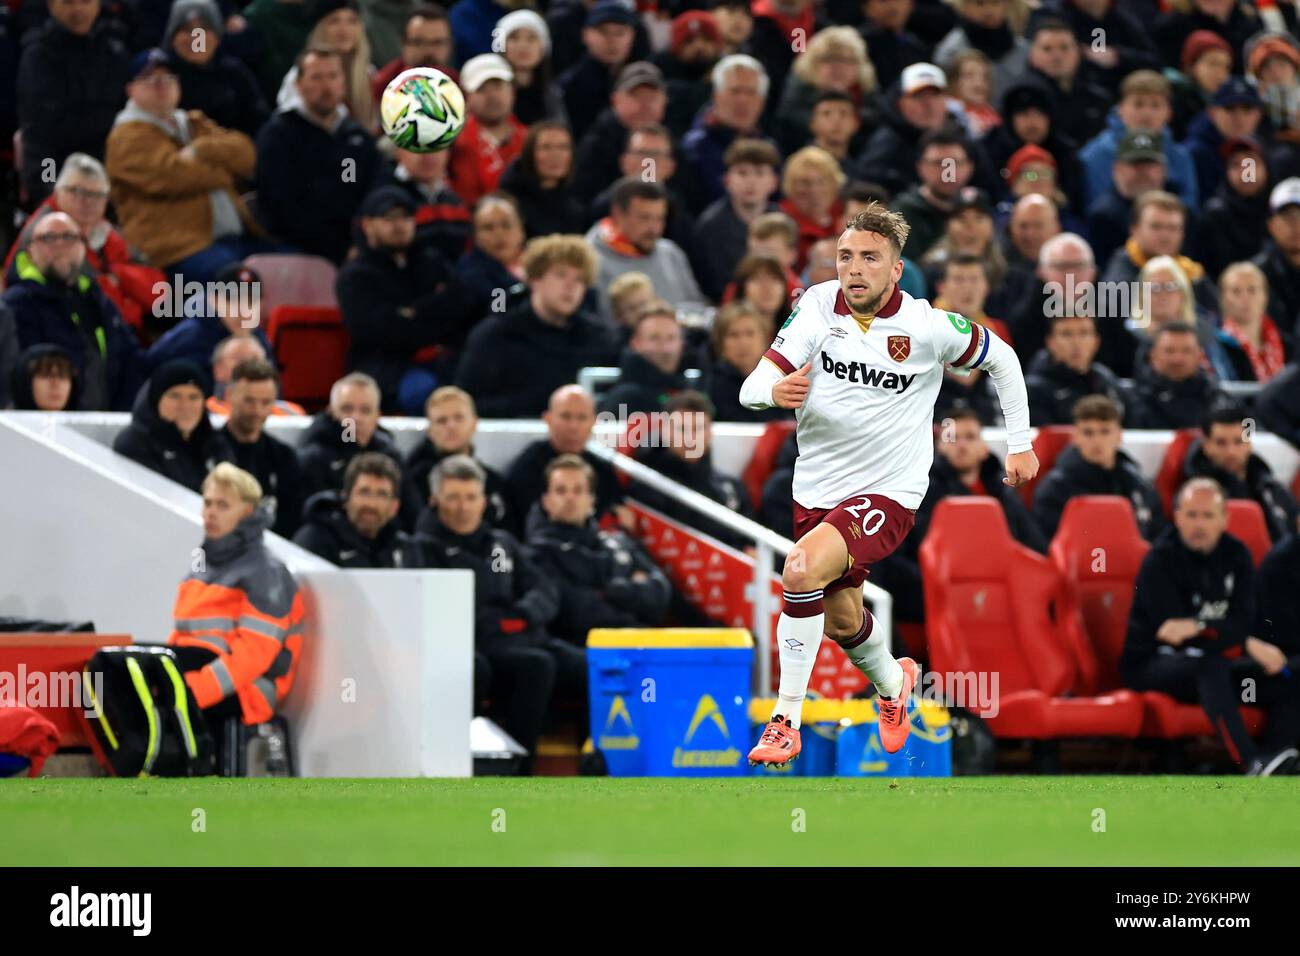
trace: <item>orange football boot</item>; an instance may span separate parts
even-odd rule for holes
[[[788,718],[774,717],[764,728],[758,744],[750,751],[748,758],[751,766],[759,764],[781,765],[793,760],[798,756],[801,750],[800,732],[790,724]]]
[[[898,661],[903,670],[904,677],[903,686],[897,699],[891,700],[878,695],[879,725],[879,735],[884,750],[888,753],[895,753],[902,749],[910,732],[910,722],[907,709],[907,703],[920,677],[920,668],[913,659],[905,657]]]

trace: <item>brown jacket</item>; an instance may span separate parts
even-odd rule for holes
[[[221,128],[197,110],[188,112],[194,159],[182,156],[183,145],[157,125],[143,120],[119,119],[107,139],[106,166],[122,234],[157,267],[164,267],[208,247],[213,242],[210,191],[223,188],[230,194],[246,235],[264,235],[238,194],[237,182],[252,180],[256,155],[253,141],[242,132]]]

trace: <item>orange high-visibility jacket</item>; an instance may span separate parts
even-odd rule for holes
[[[271,518],[261,509],[241,522],[233,532],[217,540],[206,540],[194,562],[197,568],[180,584],[174,609],[174,628],[167,642],[172,645],[205,648],[219,655],[203,668],[186,673],[186,680],[200,708],[209,708],[232,695],[238,695],[245,724],[258,724],[270,719],[292,685],[302,641],[303,602],[295,581],[287,568],[264,548],[262,538]]]

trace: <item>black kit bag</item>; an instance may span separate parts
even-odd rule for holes
[[[214,771],[214,743],[205,718],[188,687],[173,650],[156,644],[100,648],[83,669],[83,688],[91,713],[82,712],[94,751],[101,765],[112,775],[122,777],[153,776],[179,777],[211,775]]]

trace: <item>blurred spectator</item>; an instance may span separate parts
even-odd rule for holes
[[[1230,264],[1254,255],[1264,248],[1268,233],[1270,172],[1260,143],[1252,138],[1225,143],[1222,149],[1224,180],[1202,208],[1197,233],[1197,244],[1201,261],[1210,275],[1217,276]]]
[[[1017,490],[1004,483],[1005,469],[1003,462],[990,452],[982,436],[980,417],[971,409],[954,408],[941,412],[940,427],[935,444],[936,455],[929,475],[929,485],[923,500],[916,513],[916,525],[911,537],[918,543],[924,540],[936,504],[945,498],[976,495],[993,497],[1002,509],[1013,538],[1021,544],[1041,554],[1047,554],[1048,542]]]
[[[839,235],[843,228],[843,201],[839,195],[846,178],[837,160],[830,154],[816,146],[806,146],[787,158],[782,175],[782,190],[785,196],[778,207],[796,223],[798,230],[798,253],[793,269],[802,270],[809,249],[816,240]]]
[[[99,161],[83,153],[73,153],[64,161],[53,191],[26,220],[5,261],[4,285],[18,281],[18,260],[26,255],[35,224],[50,211],[62,211],[71,216],[80,230],[85,248],[83,267],[117,308],[129,326],[140,331],[150,316],[156,296],[155,284],[167,281],[162,272],[144,264],[119,231],[106,217],[110,188],[107,173]]]
[[[1048,14],[1032,24],[1028,32],[1029,45],[1026,79],[1044,81],[1051,98],[1048,114],[1057,125],[1057,132],[1074,144],[1086,142],[1099,133],[1104,127],[1113,96],[1104,84],[1094,81],[1091,62],[1085,65],[1084,55],[1093,56],[1093,35],[1079,37],[1065,20]],[[1010,102],[1003,102],[1004,117],[1009,112]]]
[[[573,145],[568,128],[562,121],[541,119],[529,128],[520,155],[507,168],[500,181],[500,188],[515,198],[522,212],[526,234],[530,237],[560,233],[581,233],[588,222],[584,205],[578,197],[574,182]]]
[[[396,186],[405,191],[414,202],[416,226],[414,246],[432,245],[448,262],[454,263],[465,253],[470,241],[471,217],[469,209],[450,186],[447,176],[450,152],[446,150],[422,154],[398,148],[395,152],[395,163],[385,168],[375,181],[374,187]]]
[[[1075,233],[1061,232],[1044,241],[1040,248],[1036,272],[1037,282],[1029,285],[1030,291],[1017,311],[1006,317],[1015,345],[1015,349],[1023,364],[1027,364],[1044,345],[1050,315],[1073,314],[1092,315],[1096,308],[1095,283],[1097,272],[1093,253],[1085,239]]]
[[[704,297],[697,284],[686,255],[677,244],[663,237],[667,215],[668,197],[662,186],[633,177],[626,177],[618,183],[611,195],[610,216],[597,222],[587,233],[585,240],[595,252],[598,269],[595,279],[601,303],[601,317],[607,323],[613,322],[607,292],[608,285],[624,272],[639,271],[649,276],[657,292],[675,306],[704,303]]]
[[[302,476],[302,496],[304,500],[322,490],[340,490],[345,468],[352,459],[363,452],[377,452],[386,455],[400,466],[401,457],[391,435],[379,426],[380,404],[380,389],[372,377],[360,372],[352,372],[332,384],[328,408],[314,416],[297,449]]]
[[[914,63],[924,61],[928,55],[927,44],[906,29],[914,8],[913,0],[862,0],[861,9],[862,19],[857,28],[862,33],[868,48],[869,58],[874,66],[881,89],[888,89],[896,83],[904,68]]]
[[[862,128],[862,122],[852,97],[847,94],[834,91],[826,91],[818,94],[813,103],[806,130],[811,136],[811,145],[822,149],[836,159],[846,179],[851,175],[856,164],[852,155],[854,143]]]
[[[497,192],[483,197],[475,204],[472,222],[473,229],[471,249],[457,262],[457,272],[461,280],[473,289],[478,297],[481,311],[505,311],[511,304],[517,287],[522,291],[524,275],[522,262],[525,240],[524,228],[517,204],[512,197]]]
[[[619,360],[620,377],[602,397],[599,408],[622,419],[631,414],[661,411],[673,394],[686,388],[683,357],[684,335],[673,307],[662,301],[647,306],[634,321],[631,337]]]
[[[1210,32],[1222,39],[1230,49],[1242,51],[1249,39],[1262,28],[1256,12],[1248,6],[1222,0],[1182,0],[1182,2],[1170,4],[1165,13],[1156,21],[1152,35],[1158,50],[1167,63],[1177,63],[1188,39],[1197,31]]]
[[[644,308],[652,304],[656,299],[654,287],[648,276],[639,272],[628,272],[621,275],[609,285],[609,295],[612,315],[617,334],[622,342],[630,337],[634,321]]]
[[[949,106],[952,111],[961,114],[963,126],[968,136],[980,140],[1002,123],[1002,116],[992,104],[994,80],[993,64],[985,54],[976,49],[967,49],[957,54],[946,68],[948,88],[952,95],[949,99]]]
[[[292,538],[296,544],[340,567],[370,569],[393,568],[417,568],[423,566],[424,556],[418,542],[401,530],[397,517],[401,503],[401,473],[391,459],[380,453],[363,453],[351,459],[344,473],[342,491],[319,491],[306,502],[302,518],[303,525]]]
[[[368,194],[359,211],[364,243],[337,273],[336,292],[343,323],[350,334],[349,368],[369,373],[380,385],[383,409],[399,409],[405,414],[418,414],[428,395],[451,367],[448,356],[431,357],[416,354],[433,345],[445,350],[458,348],[479,316],[473,291],[464,285],[456,275],[452,264],[431,246],[414,246],[416,205],[403,190],[388,185]]]
[[[713,203],[699,216],[695,236],[700,262],[700,279],[703,290],[713,300],[719,300],[737,264],[745,255],[750,224],[765,212],[776,209],[770,198],[779,183],[780,155],[770,143],[760,140],[739,139],[733,142],[724,155],[726,170],[723,181],[727,194]]]
[[[751,500],[739,480],[721,473],[714,468],[710,451],[713,408],[707,397],[695,391],[686,390],[675,394],[666,405],[667,427],[660,430],[658,443],[644,445],[633,453],[637,460],[683,486],[719,503],[728,510],[744,517],[752,517]],[[637,482],[633,482],[632,492],[637,500],[688,527],[696,529],[738,549],[752,545],[751,539],[736,533],[701,515],[692,508]]]
[[[957,13],[957,24],[935,48],[933,59],[941,68],[948,69],[959,53],[971,49],[978,50],[992,61],[994,69],[994,98],[998,97],[1024,70],[1028,60],[1029,42],[1021,33],[1028,15],[1028,4],[1022,0],[952,0]]]
[[[1292,177],[1281,181],[1271,190],[1267,223],[1268,237],[1262,249],[1252,260],[1265,273],[1270,293],[1268,311],[1282,330],[1295,334],[1300,333],[1300,178]]]
[[[1232,77],[1216,91],[1210,104],[1205,111],[1190,123],[1185,143],[1192,156],[1196,171],[1199,197],[1206,198],[1212,196],[1225,181],[1223,148],[1233,141],[1253,139],[1257,134],[1262,116],[1260,97],[1254,87],[1239,77]]]
[[[751,7],[754,19],[752,32],[745,46],[745,52],[752,55],[765,66],[775,88],[780,91],[786,84],[787,77],[798,51],[811,47],[810,40],[819,31],[814,0],[755,0]]]
[[[1197,302],[1194,289],[1183,266],[1184,258],[1161,255],[1147,260],[1134,278],[1131,327],[1141,336],[1134,354],[1136,363],[1140,364],[1145,358],[1156,329],[1168,322],[1178,321],[1195,327],[1202,354],[1202,367],[1213,377],[1232,377],[1233,369],[1225,344],[1218,333],[1216,315]],[[1120,277],[1116,282],[1129,281]]]
[[[710,0],[713,14],[718,25],[722,43],[722,55],[726,56],[740,53],[747,45],[753,30],[753,15],[750,3],[745,0]]]
[[[1196,305],[1210,312],[1217,310],[1217,289],[1201,264],[1180,253],[1186,236],[1187,210],[1175,195],[1158,190],[1151,190],[1138,197],[1133,204],[1128,240],[1110,256],[1101,277],[1102,282],[1127,283],[1136,280],[1141,269],[1155,257],[1166,256],[1174,258],[1192,288]]]
[[[1123,404],[1119,383],[1111,369],[1094,360],[1100,343],[1095,320],[1090,315],[1068,313],[1049,317],[1049,330],[1045,340],[1045,348],[1035,356],[1026,369],[1026,385],[1029,395],[1032,424],[1036,426],[1070,424],[1077,401],[1087,395],[1103,395],[1117,405],[1123,415]]]
[[[227,265],[270,247],[239,195],[240,184],[252,178],[256,156],[253,142],[242,132],[220,128],[201,113],[179,111],[180,87],[163,51],[155,49],[138,54],[133,63],[133,78],[127,87],[128,103],[115,122],[106,147],[106,168],[111,178],[114,201],[125,237],[145,254],[153,265],[183,276],[186,280],[209,281]]]
[[[466,95],[467,120],[451,148],[450,177],[453,188],[467,205],[472,206],[484,195],[494,191],[507,166],[523,149],[527,130],[513,114],[514,97],[513,72],[502,56],[489,53],[475,57],[465,63],[461,73],[460,84]]]
[[[226,30],[221,12],[215,0],[178,0],[171,7],[162,41],[169,55],[170,65],[180,84],[181,96],[178,106],[185,111],[197,110],[212,120],[217,126],[253,137],[269,116],[267,103],[253,73],[241,60],[222,49]]]
[[[1130,406],[1130,427],[1160,429],[1195,428],[1218,394],[1214,384],[1202,366],[1203,354],[1194,325],[1174,320],[1155,328],[1146,361],[1139,363],[1134,378]]]
[[[1269,120],[1279,138],[1294,143],[1298,124],[1297,111],[1300,107],[1300,44],[1290,33],[1269,31],[1255,35],[1244,46],[1245,74],[1247,79],[1255,84],[1263,101]]]
[[[505,476],[509,514],[518,528],[523,529],[532,510],[536,507],[545,489],[544,470],[551,461],[563,454],[577,455],[592,467],[597,477],[595,488],[597,519],[613,514],[625,530],[635,530],[635,523],[630,511],[623,504],[623,490],[616,473],[610,464],[587,449],[596,421],[596,408],[593,398],[578,385],[565,385],[554,391],[542,416],[547,428],[547,437],[525,447],[510,465]]]
[[[810,248],[807,266],[800,279],[800,285],[805,288],[822,282],[837,279],[836,252],[837,238],[826,238],[817,242]]]
[[[20,57],[19,28],[15,16],[5,5],[0,11],[0,143],[11,143],[13,135],[18,129],[16,84]]]
[[[1267,382],[1280,373],[1292,351],[1290,336],[1282,334],[1266,312],[1268,301],[1268,287],[1266,278],[1257,266],[1249,262],[1235,262],[1222,272],[1219,288],[1222,326],[1215,335],[1232,365],[1232,374],[1225,380]]]
[[[793,301],[786,283],[786,274],[778,260],[768,254],[746,255],[736,267],[734,284],[734,295],[726,297],[727,302],[744,301],[754,308],[772,328],[779,329],[791,312]]]
[[[372,63],[378,68],[400,57],[405,37],[405,28],[415,10],[421,9],[419,0],[358,0],[367,38],[370,46]],[[442,16],[442,22],[447,25],[445,9],[437,7]],[[431,62],[428,66],[439,66]],[[450,38],[449,28],[446,33]]]
[[[490,697],[504,730],[533,755],[549,712],[557,702],[585,702],[587,665],[584,651],[546,632],[559,610],[559,592],[554,582],[535,565],[529,555],[508,532],[490,527],[484,520],[486,502],[483,473],[472,460],[456,455],[436,466],[431,477],[432,494],[437,503],[437,515],[430,536],[422,539],[427,565],[439,568],[465,568],[475,572],[475,693],[478,700]],[[531,757],[525,760],[525,773],[531,763]]]
[[[1166,188],[1166,173],[1165,154],[1159,150],[1155,136],[1148,131],[1137,130],[1126,133],[1120,144],[1111,169],[1111,181],[1107,188],[1087,209],[1087,228],[1097,255],[1109,263],[1115,254],[1120,253],[1125,242],[1131,235],[1136,201],[1150,192],[1164,192]]]
[[[668,201],[667,216],[663,235],[678,245],[694,265],[696,258],[695,228],[696,222],[685,200],[677,190],[677,163],[673,150],[673,140],[667,129],[658,123],[634,129],[617,159],[615,178],[591,201],[587,222],[597,221],[610,215],[613,192],[622,178],[633,177],[662,184]],[[580,171],[575,176],[575,190],[587,175]],[[586,134],[589,141],[596,132],[595,127]]]
[[[310,31],[321,15],[335,0],[312,3],[301,0],[252,0],[243,10],[242,14],[253,32],[261,41],[260,58],[256,73],[263,95],[271,102],[276,97],[284,75],[296,64],[301,69],[301,57]]]
[[[580,139],[610,99],[615,79],[631,58],[635,31],[636,15],[632,9],[615,0],[598,0],[588,10],[582,33],[585,54],[560,75],[559,84],[563,92],[565,107],[575,138]]]
[[[1260,564],[1257,590],[1258,604],[1258,633],[1261,639],[1281,648],[1287,654],[1287,663],[1290,668],[1300,669],[1300,603],[1295,598],[1300,592],[1300,527],[1296,527],[1284,538],[1275,544]]]
[[[540,570],[558,585],[560,609],[551,629],[572,643],[584,647],[589,630],[600,627],[652,627],[662,624],[672,598],[672,585],[638,540],[620,530],[601,530],[595,519],[595,472],[582,458],[566,453],[549,462],[544,471],[546,489],[528,527],[527,544]]]
[[[1260,391],[1256,399],[1255,408],[1261,424],[1300,451],[1300,363],[1292,361]]]
[[[1111,167],[1118,156],[1118,149],[1126,134],[1139,130],[1151,132],[1155,140],[1154,149],[1165,157],[1170,191],[1175,192],[1188,208],[1199,208],[1195,166],[1188,148],[1175,142],[1168,128],[1172,114],[1169,82],[1154,70],[1142,69],[1126,76],[1120,88],[1120,101],[1108,117],[1107,128],[1085,144],[1079,155],[1084,168],[1083,208],[1087,208],[1108,191]]]
[[[372,81],[372,98],[378,104],[386,87],[401,73],[416,67],[435,67],[457,80],[460,76],[455,67],[457,62],[449,19],[446,10],[436,3],[427,3],[410,10],[401,33],[400,53],[378,70]],[[371,33],[372,47],[376,37]]]
[[[214,432],[204,405],[208,390],[202,368],[193,362],[177,360],[164,364],[154,371],[145,387],[141,388],[132,408],[131,422],[115,437],[112,447],[114,451],[198,493],[206,477],[216,461],[217,451]]]
[[[1062,132],[1060,115],[1054,112],[1052,93],[1043,79],[1029,76],[1012,85],[1001,104],[1005,123],[992,131],[982,143],[991,164],[998,171],[1013,199],[1032,191],[1039,192],[1063,206],[1080,197],[1082,173],[1077,155],[1079,144]],[[1037,173],[1036,178],[1025,175],[1026,169]]]
[[[1002,302],[1002,287],[1007,271],[1006,259],[995,237],[992,206],[986,193],[977,187],[967,186],[954,197],[951,212],[943,224],[943,233],[922,258],[921,265],[930,273],[941,272],[948,260],[956,256],[974,257],[983,266],[987,287],[984,294],[996,302]]]
[[[763,64],[747,54],[732,54],[719,60],[711,74],[713,92],[710,101],[701,110],[681,142],[684,163],[693,179],[692,210],[698,214],[711,203],[722,197],[726,150],[737,138],[765,138],[759,128],[771,82]]]
[[[98,285],[82,272],[85,244],[72,217],[62,212],[47,212],[32,229],[28,253],[17,259],[17,281],[7,287],[0,301],[11,312],[20,350],[42,343],[61,346],[71,358],[79,383],[82,410],[128,410],[144,374],[144,360],[137,340]]]
[[[48,0],[49,19],[25,38],[17,75],[17,117],[21,127],[23,157],[22,182],[31,203],[41,201],[50,191],[49,164],[61,165],[71,153],[80,152],[102,159],[106,140],[123,101],[123,92],[130,77],[131,60],[122,44],[111,36],[108,24],[100,19],[100,0]]]
[[[740,387],[757,365],[772,340],[774,328],[763,313],[745,300],[740,299],[720,309],[710,330],[710,342],[714,359],[709,377],[709,397],[714,406],[716,420],[727,422],[763,422],[792,417],[789,410],[774,407],[758,411],[745,408],[739,401]]]
[[[78,384],[71,361],[66,351],[57,346],[40,344],[31,346],[19,354],[11,317],[0,303],[0,371],[5,377],[0,383],[0,409],[8,408],[11,404],[15,410],[55,412],[80,408],[80,399],[77,393]]]
[[[969,145],[962,136],[951,130],[926,131],[918,140],[916,171],[919,183],[897,197],[892,209],[905,217],[912,228],[903,251],[908,258],[919,259],[943,236],[946,221],[962,189],[970,184],[974,171]]]
[[[1264,460],[1252,451],[1254,420],[1248,417],[1245,409],[1233,402],[1223,402],[1209,408],[1200,422],[1201,436],[1188,450],[1183,472],[1188,477],[1207,477],[1213,479],[1230,499],[1248,499],[1260,504],[1271,540],[1275,543],[1294,530],[1299,512],[1295,500]]]
[[[945,99],[946,77],[938,67],[930,63],[914,63],[903,70],[897,87],[892,87],[887,92],[881,123],[872,134],[858,160],[858,178],[878,182],[895,194],[901,193],[916,181],[921,154],[921,137],[928,132],[937,131],[950,121]],[[971,170],[969,166],[964,172],[963,185],[970,181]],[[951,182],[941,184],[950,188]]]
[[[675,174],[672,136],[661,125],[667,101],[664,78],[659,68],[650,63],[636,62],[623,67],[610,94],[607,107],[603,104],[598,114],[588,126],[578,145],[576,156],[575,192],[589,201],[603,192],[621,175],[637,175],[665,185]],[[648,143],[641,143],[640,156],[632,147],[631,139],[639,133],[643,135],[654,130],[655,148],[652,152]],[[642,158],[652,160],[649,164],[642,164]],[[628,168],[632,159],[636,160],[634,167]]]
[[[297,456],[291,447],[268,433],[265,428],[266,421],[274,412],[278,398],[279,376],[274,367],[264,360],[251,359],[234,366],[226,393],[228,420],[215,434],[214,458],[231,462],[256,477],[264,492],[275,501],[274,531],[284,537],[292,536],[302,518],[301,476]]]
[[[379,109],[373,98],[372,85],[376,70],[371,62],[369,45],[361,19],[356,0],[325,0],[320,8],[320,16],[307,37],[305,47],[333,50],[339,55],[344,75],[344,95],[342,101],[352,119],[373,136],[379,129]],[[296,65],[285,74],[276,97],[276,107],[280,110],[296,108],[301,96],[298,86],[298,69]]]
[[[615,345],[610,329],[582,309],[584,299],[597,274],[595,256],[588,244],[576,236],[547,236],[529,241],[523,263],[529,289],[529,299],[505,314],[494,314],[478,324],[470,334],[458,369],[456,383],[472,395],[482,415],[493,418],[532,418],[542,413],[553,390],[576,379],[578,371],[585,366],[613,364]]]
[[[506,525],[506,493],[504,481],[498,473],[476,458],[473,444],[478,422],[477,412],[472,397],[462,389],[448,385],[434,390],[426,401],[425,412],[427,423],[425,438],[407,454],[403,469],[404,480],[403,499],[434,505],[430,491],[429,478],[433,469],[451,455],[464,455],[474,460],[485,474],[485,492],[489,502],[484,518],[498,528]],[[414,523],[416,532],[426,532],[428,523],[437,515],[432,508],[421,507]]]
[[[1198,702],[1245,774],[1259,777],[1288,771],[1298,755],[1293,746],[1300,731],[1300,711],[1295,682],[1279,675],[1286,664],[1285,654],[1278,647],[1249,635],[1256,625],[1255,574],[1250,553],[1240,541],[1225,532],[1227,520],[1225,495],[1212,481],[1202,480],[1185,485],[1176,499],[1175,528],[1164,535],[1145,556],[1139,570],[1120,669],[1125,685],[1139,691],[1160,691],[1186,703]],[[1255,700],[1268,709],[1267,729],[1258,747],[1247,732],[1239,710],[1245,679],[1256,688]]]
[[[509,0],[504,3],[498,3],[493,0],[458,0],[450,6],[449,18],[454,39],[457,61],[462,65],[475,56],[493,52],[493,30],[500,20],[519,4]]]
[[[1233,48],[1224,38],[1209,30],[1195,30],[1183,42],[1177,69],[1167,65],[1163,73],[1171,84],[1173,115],[1171,127],[1176,138],[1181,140],[1186,137],[1189,124],[1209,106],[1215,93],[1229,78],[1232,72]]]
[[[252,360],[269,361],[267,350],[257,337],[232,335],[219,343],[212,353],[211,362],[211,379],[213,383],[213,394],[208,398],[206,406],[210,414],[230,415],[230,405],[226,398],[226,390],[231,380],[234,368],[242,362]],[[299,404],[283,399],[276,399],[270,414],[277,416],[301,416],[307,414]]]
[[[723,40],[718,21],[714,14],[706,10],[690,9],[677,14],[671,22],[669,48],[655,55],[654,61],[664,73],[668,101],[663,121],[675,138],[683,135],[690,126],[695,116],[708,100],[710,91],[709,74],[723,52]]]
[[[1049,539],[1055,536],[1062,514],[1069,499],[1081,495],[1117,495],[1128,499],[1133,508],[1138,531],[1146,540],[1153,540],[1166,526],[1161,500],[1154,486],[1143,474],[1137,462],[1122,450],[1121,407],[1105,395],[1091,395],[1078,400],[1072,412],[1073,426],[1072,444],[1063,451],[1037,485],[1033,499],[1033,514],[1041,530]]]
[[[561,73],[577,63],[586,51],[584,39],[584,30],[587,18],[596,0],[552,0],[547,6],[545,16],[552,40],[552,62],[557,73]],[[645,23],[639,17],[634,20],[634,33],[628,60],[648,59],[651,55],[649,32]],[[656,25],[657,37],[662,40],[662,34],[657,32],[663,28]]]
[[[568,119],[561,88],[554,78],[550,60],[551,36],[545,21],[537,12],[526,9],[516,9],[497,22],[494,32],[499,39],[494,46],[494,51],[499,50],[513,71],[515,91],[515,115],[526,126],[530,127],[538,121],[546,119],[566,124]]]
[[[353,215],[379,167],[379,154],[369,133],[349,115],[344,104],[344,75],[340,55],[328,50],[309,48],[297,56],[299,105],[277,112],[262,128],[257,137],[257,204],[260,221],[275,237],[311,254],[323,256],[338,265],[343,261],[351,244]]]
[[[985,311],[985,303],[989,293],[988,265],[979,257],[963,251],[942,258],[935,284],[936,294],[932,304],[940,310],[955,312],[993,331],[1005,342],[1014,345],[1007,324],[999,319],[988,316]]]
[[[167,361],[184,359],[203,366],[207,364],[217,346],[228,337],[253,337],[266,353],[271,348],[261,327],[260,298],[257,291],[261,281],[258,274],[237,261],[223,268],[215,277],[212,284],[184,303],[185,316],[151,345],[145,356],[150,368],[155,368]]]
[[[1046,11],[1068,23],[1090,70],[1096,72],[1102,84],[1109,89],[1117,89],[1120,79],[1136,70],[1144,68],[1154,69],[1160,64],[1160,57],[1150,39],[1148,26],[1124,5],[1108,0],[1049,0]],[[1095,42],[1098,37],[1106,37],[1106,42],[1100,45]]]
[[[876,76],[861,35],[851,26],[832,26],[819,31],[809,39],[805,38],[806,51],[794,59],[792,73],[786,80],[776,114],[791,132],[803,133],[813,118],[815,105],[823,94],[832,93],[848,96],[855,117],[864,109],[874,114],[874,105],[871,101],[876,91]]]
[[[1039,194],[1027,194],[1016,201],[1006,225],[1005,257],[1008,264],[1008,272],[1004,285],[1008,303],[1023,301],[1022,297],[1037,281],[1035,273],[1043,245],[1049,239],[1061,232],[1061,224],[1057,207],[1050,199]]]

